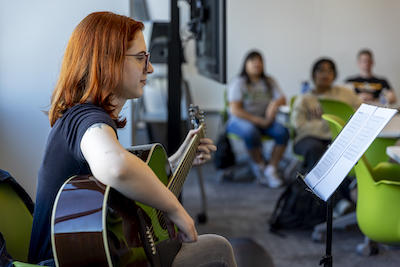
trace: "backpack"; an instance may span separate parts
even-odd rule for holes
[[[214,164],[217,169],[224,169],[229,167],[235,165],[235,156],[232,149],[230,142],[227,136],[226,132],[225,132],[221,134],[218,138],[216,146],[217,146],[217,151],[215,152],[214,159]]]
[[[304,182],[300,179],[295,179],[282,193],[277,201],[273,212],[269,220],[270,230],[274,232],[281,229],[311,229],[316,225],[325,221],[326,219],[326,203],[321,200],[311,192],[308,189]]]

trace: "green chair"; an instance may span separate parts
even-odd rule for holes
[[[331,132],[332,138],[333,139],[335,139],[342,129],[346,123],[344,120],[337,116],[332,114],[323,114],[322,117],[328,124]]]
[[[372,143],[366,151],[364,155],[365,155],[372,169],[380,163],[389,161],[389,157],[386,153],[386,147],[394,145],[397,139],[391,138],[383,138],[377,137]],[[327,121],[330,128],[333,139],[338,135],[341,129],[345,124],[344,120],[337,116],[332,114],[322,114],[322,118]],[[352,168],[351,174],[355,174],[354,173]]]
[[[367,254],[373,253],[371,244],[368,239],[381,243],[390,244],[400,244],[400,209],[398,208],[400,205],[400,165],[387,162],[382,162],[373,168],[366,154],[365,153],[354,168],[357,180],[357,190],[358,188],[356,215],[358,224],[361,230],[367,238],[367,244],[359,245],[358,250],[368,250]],[[339,133],[344,126],[344,122],[334,115],[324,114],[323,118],[328,121],[331,128],[334,132]]]
[[[377,137],[373,142],[367,150],[365,154],[367,157],[369,162],[374,168],[377,164],[381,162],[385,162],[389,160],[389,158],[386,153],[386,147],[391,146],[395,144],[397,140],[396,138],[385,138]],[[332,114],[338,117],[346,123],[354,113],[354,109],[346,103],[337,100],[329,99],[319,99],[322,109],[324,114]]]
[[[367,157],[369,164],[373,167],[377,166],[380,162],[385,162],[389,161],[389,157],[386,153],[386,149],[388,146],[392,146],[396,143],[397,139],[395,138],[387,138],[377,137],[370,146],[365,153],[366,158]]]
[[[28,256],[29,244],[33,219],[32,215],[25,204],[9,183],[0,183],[0,214],[4,215],[0,221],[0,231],[3,235],[5,240],[6,240],[7,250],[14,260],[27,261]]]
[[[363,156],[355,167],[358,188],[357,207],[357,218],[358,224],[361,230],[367,237],[376,242],[388,244],[400,244],[400,165],[385,162],[380,164],[371,170],[367,160]]]
[[[11,257],[16,260],[13,263],[15,267],[28,267],[39,266],[25,263],[27,261],[30,241],[33,218],[31,213],[23,201],[10,184],[5,182],[0,182],[0,213],[2,217],[0,221],[0,230],[6,242],[6,248]]]
[[[337,116],[332,114],[323,114],[322,117],[325,121],[327,121],[331,132],[332,138],[333,139],[335,139],[340,132],[343,126],[346,124],[344,120]],[[356,176],[355,175],[354,168],[352,168],[348,175],[352,177]]]
[[[354,113],[354,111],[353,107],[352,107],[346,103],[338,100],[321,98],[319,101],[324,114],[331,114],[335,115],[340,118],[344,121],[347,122]]]

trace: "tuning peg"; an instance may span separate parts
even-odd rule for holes
[[[204,122],[205,114],[206,113],[202,110],[200,110],[199,113],[199,118],[201,122]]]
[[[192,104],[190,104],[188,109],[189,113],[193,113],[194,111],[194,105]]]

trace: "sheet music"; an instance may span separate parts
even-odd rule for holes
[[[362,104],[328,149],[321,158],[314,168],[309,172],[305,178],[306,184],[322,199],[326,201],[341,183],[347,174],[380,132],[397,111],[393,109],[383,108],[365,104]]]

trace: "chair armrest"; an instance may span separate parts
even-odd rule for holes
[[[384,180],[379,180],[381,181],[377,181],[376,184],[379,185],[386,184],[384,185],[399,186],[400,188],[400,181]]]
[[[15,261],[13,263],[14,267],[40,267],[40,265],[31,264]]]
[[[386,181],[399,182],[400,184],[400,164],[386,162],[382,162],[377,165],[377,166],[373,168],[372,173],[374,178],[377,182],[382,181]]]

